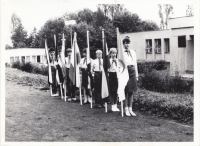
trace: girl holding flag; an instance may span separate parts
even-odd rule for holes
[[[126,63],[128,69],[129,79],[127,84],[125,88],[125,96],[126,94],[125,103],[125,115],[128,116],[136,116],[136,115],[132,110],[133,96],[136,91],[137,93],[137,88],[138,72],[137,65],[136,52],[133,50],[129,50],[130,39],[127,35],[123,40],[124,52]]]
[[[110,48],[110,49],[109,53],[111,57],[110,60],[111,67],[108,69],[109,75],[109,91],[111,99],[111,105],[112,103],[111,109],[113,112],[120,111],[117,107],[117,97],[118,97],[117,93],[118,85],[117,70],[117,61],[116,57],[117,53],[117,49],[115,48]]]

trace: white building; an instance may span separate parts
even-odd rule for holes
[[[180,72],[179,73],[183,74],[192,73],[193,75],[194,69],[194,18],[193,16],[189,16],[187,17],[183,17],[173,18],[169,19],[169,29],[165,30],[151,31],[128,33],[121,34],[121,39],[125,38],[125,36],[129,36],[131,41],[130,48],[136,50],[137,58],[139,60],[164,60],[168,62],[170,62],[170,72],[173,74],[176,70]]]
[[[5,50],[5,62],[10,64],[11,63],[16,62],[14,61],[18,61],[22,62],[24,60],[25,62],[38,63],[46,63],[46,58],[45,49],[43,48],[18,48],[20,49],[15,49]]]

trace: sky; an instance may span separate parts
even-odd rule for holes
[[[160,23],[160,19],[158,13],[158,4],[161,2],[155,1],[136,1],[123,0],[125,1],[119,0],[92,0],[94,1],[88,0],[33,0],[2,0],[3,14],[3,22],[5,27],[3,30],[5,33],[4,37],[6,44],[12,45],[10,37],[11,35],[10,31],[11,21],[11,17],[14,12],[21,20],[24,27],[29,35],[35,26],[38,31],[44,25],[46,21],[52,18],[63,16],[62,15],[67,12],[75,12],[85,8],[88,8],[93,11],[97,11],[97,4],[104,3],[104,4],[113,3],[117,4],[118,3],[124,4],[124,7],[131,12],[139,15],[142,20],[151,20],[155,22],[159,25]],[[174,8],[174,13],[172,17],[180,17],[186,15],[186,4],[193,4],[191,0],[189,1],[176,1],[176,3],[173,2],[172,4]]]

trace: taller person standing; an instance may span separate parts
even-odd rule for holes
[[[123,40],[123,44],[125,53],[124,53],[125,55],[126,63],[128,70],[129,75],[129,79],[125,88],[125,97],[126,95],[125,102],[125,115],[128,116],[136,116],[136,115],[132,110],[132,106],[134,93],[138,92],[137,91],[137,87],[138,75],[137,63],[136,52],[133,50],[131,50],[129,49],[130,39],[127,35]]]

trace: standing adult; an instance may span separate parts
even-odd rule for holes
[[[133,97],[136,92],[137,92],[137,88],[138,74],[137,63],[136,52],[133,50],[131,50],[129,49],[130,39],[127,35],[123,40],[123,44],[125,53],[125,57],[128,70],[129,75],[129,79],[125,88],[125,96],[126,94],[125,103],[125,115],[128,116],[136,116],[136,114],[132,111]]]

